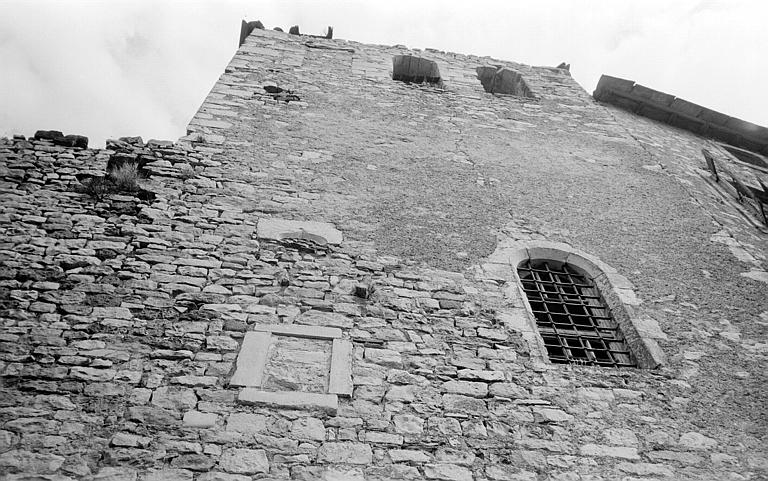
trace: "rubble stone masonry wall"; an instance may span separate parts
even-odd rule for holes
[[[595,102],[564,70],[455,54],[314,38],[257,29],[246,39],[178,142],[114,141],[105,149],[86,149],[19,137],[0,141],[0,302],[3,308],[0,341],[0,472],[6,480],[385,480],[390,479],[473,480],[768,479],[766,368],[768,320],[766,234],[742,207],[720,194],[708,176],[701,148],[728,155],[709,140]],[[544,356],[508,253],[531,250],[552,256],[579,252],[603,273],[643,339],[664,363],[654,369],[615,369],[550,363]],[[142,169],[141,191],[93,199],[78,188],[85,177],[104,174],[108,163],[136,162]],[[438,63],[442,87],[392,81],[393,55],[418,55]],[[533,98],[488,94],[477,79],[476,67],[499,65],[521,74]]]

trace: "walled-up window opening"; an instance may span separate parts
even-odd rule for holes
[[[423,58],[407,55],[398,55],[393,57],[393,80],[403,81],[409,83],[426,83],[438,85],[442,83],[438,66],[435,62]]]
[[[635,367],[636,363],[609,308],[591,279],[568,264],[549,260],[527,260],[518,267],[519,277],[534,315],[550,361],[558,363],[593,365],[612,367]]]
[[[759,155],[744,149],[739,148],[724,144],[721,144],[722,147],[732,155],[741,161],[755,166],[764,168],[768,168],[768,163]]]
[[[535,97],[520,73],[514,71],[506,68],[498,67],[483,66],[476,69],[478,77],[485,91],[489,93],[498,94],[503,94],[527,97],[531,98]]]

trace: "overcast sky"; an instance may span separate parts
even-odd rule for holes
[[[622,77],[764,126],[768,126],[768,0],[648,0],[430,1],[242,1],[66,1],[0,0],[0,137],[16,133],[31,135],[38,129],[53,129],[90,136],[92,146],[103,147],[105,138],[133,135],[174,140],[185,134],[186,125],[236,50],[241,19],[262,21],[266,27],[299,25],[303,33],[321,34],[331,24],[336,37],[368,43],[395,44],[490,56],[535,65],[556,65],[562,61],[570,62],[572,75],[590,93],[602,73]]]

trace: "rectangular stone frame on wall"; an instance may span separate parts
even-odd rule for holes
[[[241,403],[262,405],[327,410],[335,412],[338,405],[338,396],[351,396],[353,387],[351,374],[352,352],[352,345],[350,341],[341,339],[342,329],[318,326],[291,325],[256,325],[252,331],[246,333],[236,363],[235,373],[228,384],[245,388],[240,392],[238,399]],[[332,342],[330,374],[327,394],[310,393],[298,391],[289,391],[275,392],[262,390],[261,386],[268,359],[268,350],[274,335],[328,340]]]

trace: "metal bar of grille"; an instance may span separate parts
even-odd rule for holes
[[[524,291],[530,303],[551,362],[582,364],[615,367],[628,367],[636,365],[621,332],[611,314],[607,305],[590,279],[578,273],[565,263],[558,268],[546,261],[529,261],[517,268]]]

